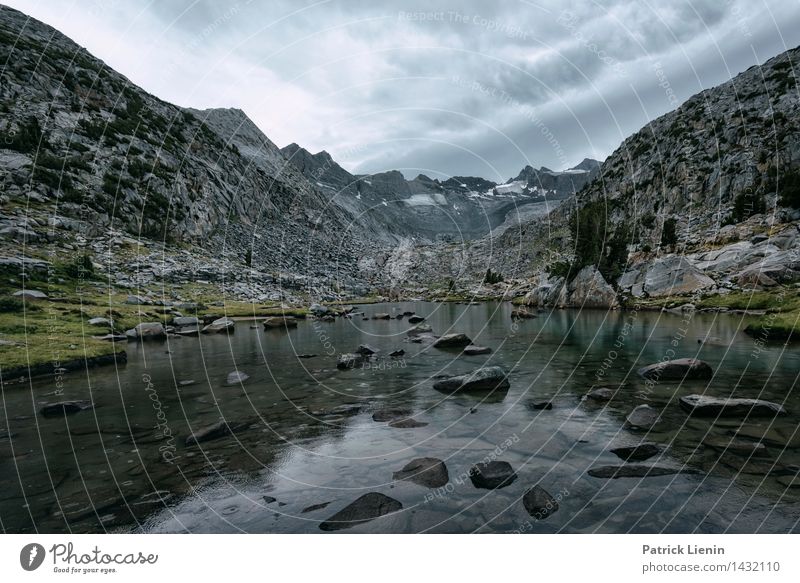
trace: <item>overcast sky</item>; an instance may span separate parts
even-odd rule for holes
[[[627,136],[696,93],[800,43],[800,2],[796,0],[731,0],[487,1],[268,0],[239,1],[5,0],[8,4],[57,28],[137,84],[161,98],[186,107],[241,107],[279,147],[295,141],[313,152],[325,149],[349,171],[366,173],[400,168],[409,178],[421,172],[434,177],[475,174],[497,181],[516,175],[525,164],[563,170],[587,157],[603,159]]]

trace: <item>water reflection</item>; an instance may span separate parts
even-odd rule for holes
[[[402,502],[404,510],[352,528],[351,532],[784,532],[796,530],[800,509],[797,481],[800,400],[794,390],[800,363],[798,347],[775,345],[760,353],[741,331],[747,322],[736,316],[704,314],[688,316],[646,312],[554,311],[529,320],[511,321],[509,304],[458,305],[417,303],[362,306],[364,314],[333,322],[307,321],[290,330],[267,330],[239,321],[234,335],[172,339],[168,342],[128,346],[128,366],[70,374],[61,397],[46,378],[25,386],[4,386],[2,416],[12,438],[0,438],[0,519],[7,532],[92,532],[111,530],[230,532],[318,532],[318,524],[366,492],[380,492]],[[757,397],[783,403],[791,415],[777,420],[690,419],[676,404],[681,395],[701,393]],[[689,467],[703,473],[612,480],[587,476],[590,467],[624,464],[609,449],[646,440],[663,446],[663,455],[646,463]],[[436,334],[463,332],[494,351],[489,355],[465,356],[407,340],[408,320],[373,320],[373,313],[407,311],[424,315]],[[707,360],[717,371],[713,380],[647,385],[634,371],[670,353]],[[436,376],[466,373],[486,363],[510,370],[511,389],[502,393],[445,395],[431,388]],[[413,458],[434,457],[445,461],[452,481],[441,493],[407,481],[393,482],[391,476]],[[458,477],[486,456],[509,461],[520,478],[501,490],[480,490]],[[560,499],[558,512],[535,522],[522,507],[522,494],[537,482]],[[703,440],[733,435],[765,443],[765,455],[748,459],[703,446]],[[61,399],[92,399],[95,409],[51,420],[36,413],[42,404]],[[403,429],[372,421],[373,412],[387,407],[408,409],[427,426]],[[626,414],[642,403],[659,410],[660,422],[647,435],[624,427]],[[379,351],[368,367],[338,371],[335,358],[365,343]],[[223,419],[237,426],[233,434],[186,447],[185,438]],[[609,404],[580,400],[597,384],[618,391]],[[251,375],[243,384],[226,385],[227,375],[235,369]],[[552,409],[534,409],[533,403],[552,402]],[[406,353],[396,358],[387,355],[400,348]]]

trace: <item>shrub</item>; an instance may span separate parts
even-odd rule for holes
[[[484,279],[484,283],[490,284],[494,284],[502,282],[504,280],[502,275],[500,273],[494,272],[489,268],[486,272],[485,278]]]
[[[785,172],[781,181],[780,188],[780,205],[796,209],[800,208],[800,172],[793,170],[794,171]]]
[[[663,246],[668,247],[676,245],[678,241],[677,232],[677,220],[671,217],[665,220],[662,232],[660,245]]]
[[[48,147],[38,120],[33,116],[29,116],[19,127],[16,133],[15,133],[6,140],[6,144],[8,148],[22,153],[31,153],[35,151],[40,147]]]
[[[78,257],[73,261],[67,264],[64,269],[65,272],[69,277],[77,279],[85,279],[93,276],[95,272],[93,264],[90,257],[85,254]]]

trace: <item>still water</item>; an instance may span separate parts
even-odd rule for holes
[[[558,310],[513,323],[510,304],[457,305],[418,302],[360,306],[364,314],[413,312],[426,317],[435,334],[463,332],[494,352],[471,357],[407,341],[407,320],[338,319],[334,322],[303,321],[294,330],[267,330],[248,321],[237,321],[235,333],[128,345],[128,365],[68,374],[62,396],[55,396],[53,378],[3,388],[0,423],[12,436],[0,439],[0,527],[7,532],[320,532],[319,524],[365,493],[379,492],[402,502],[402,510],[353,527],[345,532],[787,532],[800,530],[800,489],[794,473],[800,465],[800,398],[796,386],[800,362],[800,346],[772,344],[761,350],[741,331],[748,321],[735,315]],[[735,420],[690,418],[678,407],[677,398],[691,393],[760,398],[783,403],[789,416],[745,423]],[[608,449],[646,440],[665,446],[663,455],[643,463],[694,469],[699,473],[639,478],[602,479],[587,475],[591,467],[625,464]],[[661,360],[672,349],[676,357],[698,357],[710,363],[716,372],[712,381],[661,382],[650,388],[635,374],[638,367]],[[460,374],[488,364],[510,370],[510,390],[501,393],[446,395],[431,388],[436,376]],[[451,482],[438,490],[391,478],[409,461],[423,456],[444,460]],[[509,462],[519,478],[498,490],[477,489],[465,475],[472,465],[486,458]],[[705,439],[737,433],[745,439],[760,440],[768,447],[758,458],[720,453],[702,444]],[[542,521],[529,516],[521,501],[526,489],[538,484],[559,500],[559,510]],[[63,399],[89,399],[96,408],[63,417],[46,418],[37,412],[43,404]],[[643,403],[660,411],[661,420],[648,434],[625,427],[626,414]],[[242,429],[234,434],[187,447],[186,436],[223,418]],[[397,428],[372,420],[373,413],[385,408],[407,408],[424,427]],[[364,343],[379,351],[367,366],[337,371],[336,357]],[[581,400],[593,386],[618,389],[610,403]],[[234,369],[251,375],[244,383],[225,383]],[[552,402],[552,409],[533,409],[533,403]],[[402,357],[387,357],[398,348],[406,351]]]

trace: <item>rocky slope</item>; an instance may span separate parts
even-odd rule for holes
[[[421,174],[409,181],[397,170],[368,175],[352,175],[340,166],[324,151],[314,154],[296,144],[291,144],[281,150],[287,160],[312,182],[329,193],[331,200],[355,216],[362,229],[395,245],[408,238],[420,242],[472,240],[494,230],[501,231],[516,223],[520,217],[538,216],[557,206],[558,202],[574,194],[598,174],[600,162],[587,159],[574,168],[561,172],[543,168],[536,170],[527,165],[517,177],[500,184],[478,177],[455,176],[442,181]]]
[[[800,278],[800,240],[798,233],[800,198],[800,98],[795,75],[800,49],[793,49],[741,74],[726,83],[693,96],[674,111],[656,119],[629,138],[602,164],[597,178],[546,216],[523,222],[519,227],[460,246],[432,246],[416,249],[406,269],[419,288],[448,274],[463,292],[523,294],[529,304],[612,306],[621,301],[683,295],[725,294],[733,290],[776,289],[794,285]],[[477,287],[488,267],[506,276],[507,284],[490,291]]]
[[[0,254],[7,256],[6,267],[15,265],[23,248],[27,257],[44,259],[82,250],[90,255],[99,242],[116,240],[115,232],[144,239],[146,247],[160,241],[166,255],[186,249],[203,249],[212,259],[232,258],[218,269],[231,272],[249,263],[265,274],[300,273],[317,286],[350,285],[358,281],[357,260],[368,242],[355,232],[343,237],[353,218],[339,206],[327,204],[327,196],[286,161],[278,148],[240,110],[186,110],[149,95],[56,30],[4,6],[0,10],[0,110],[0,166],[4,171],[0,180]],[[112,277],[123,271],[130,275],[123,262],[111,260]],[[188,260],[183,268],[189,274],[203,262]],[[116,280],[122,284],[127,278],[121,274]],[[115,247],[104,249],[113,256]]]

